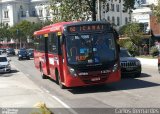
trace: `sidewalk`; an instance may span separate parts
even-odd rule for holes
[[[33,108],[34,105],[39,102],[44,102],[48,108],[64,108],[59,102],[53,99],[49,93],[43,91],[42,88],[41,88],[36,85],[26,76],[21,72],[17,71],[14,65],[12,64],[11,64],[13,71],[13,73],[0,74],[0,107],[3,108]]]
[[[158,65],[158,59],[156,58],[157,59],[152,59],[142,58],[138,58],[137,57],[138,61],[139,59],[142,65],[155,66],[157,67]]]

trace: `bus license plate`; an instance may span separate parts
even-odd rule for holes
[[[99,81],[100,79],[100,77],[95,77],[97,78],[92,78],[91,81]]]

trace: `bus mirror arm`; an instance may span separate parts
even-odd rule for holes
[[[114,29],[113,28],[114,35],[116,39],[119,39],[119,35],[118,32]]]

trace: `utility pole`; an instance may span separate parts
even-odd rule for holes
[[[20,42],[19,40],[20,46],[21,49],[21,35],[19,38]],[[17,36],[19,36],[19,30],[17,28],[16,33],[17,31]]]
[[[97,12],[97,20],[100,21],[100,0],[97,0],[98,11]]]

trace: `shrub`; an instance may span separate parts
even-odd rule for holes
[[[150,55],[151,53],[152,57],[157,56],[159,53],[159,51],[157,47],[156,46],[152,46],[150,50]]]

